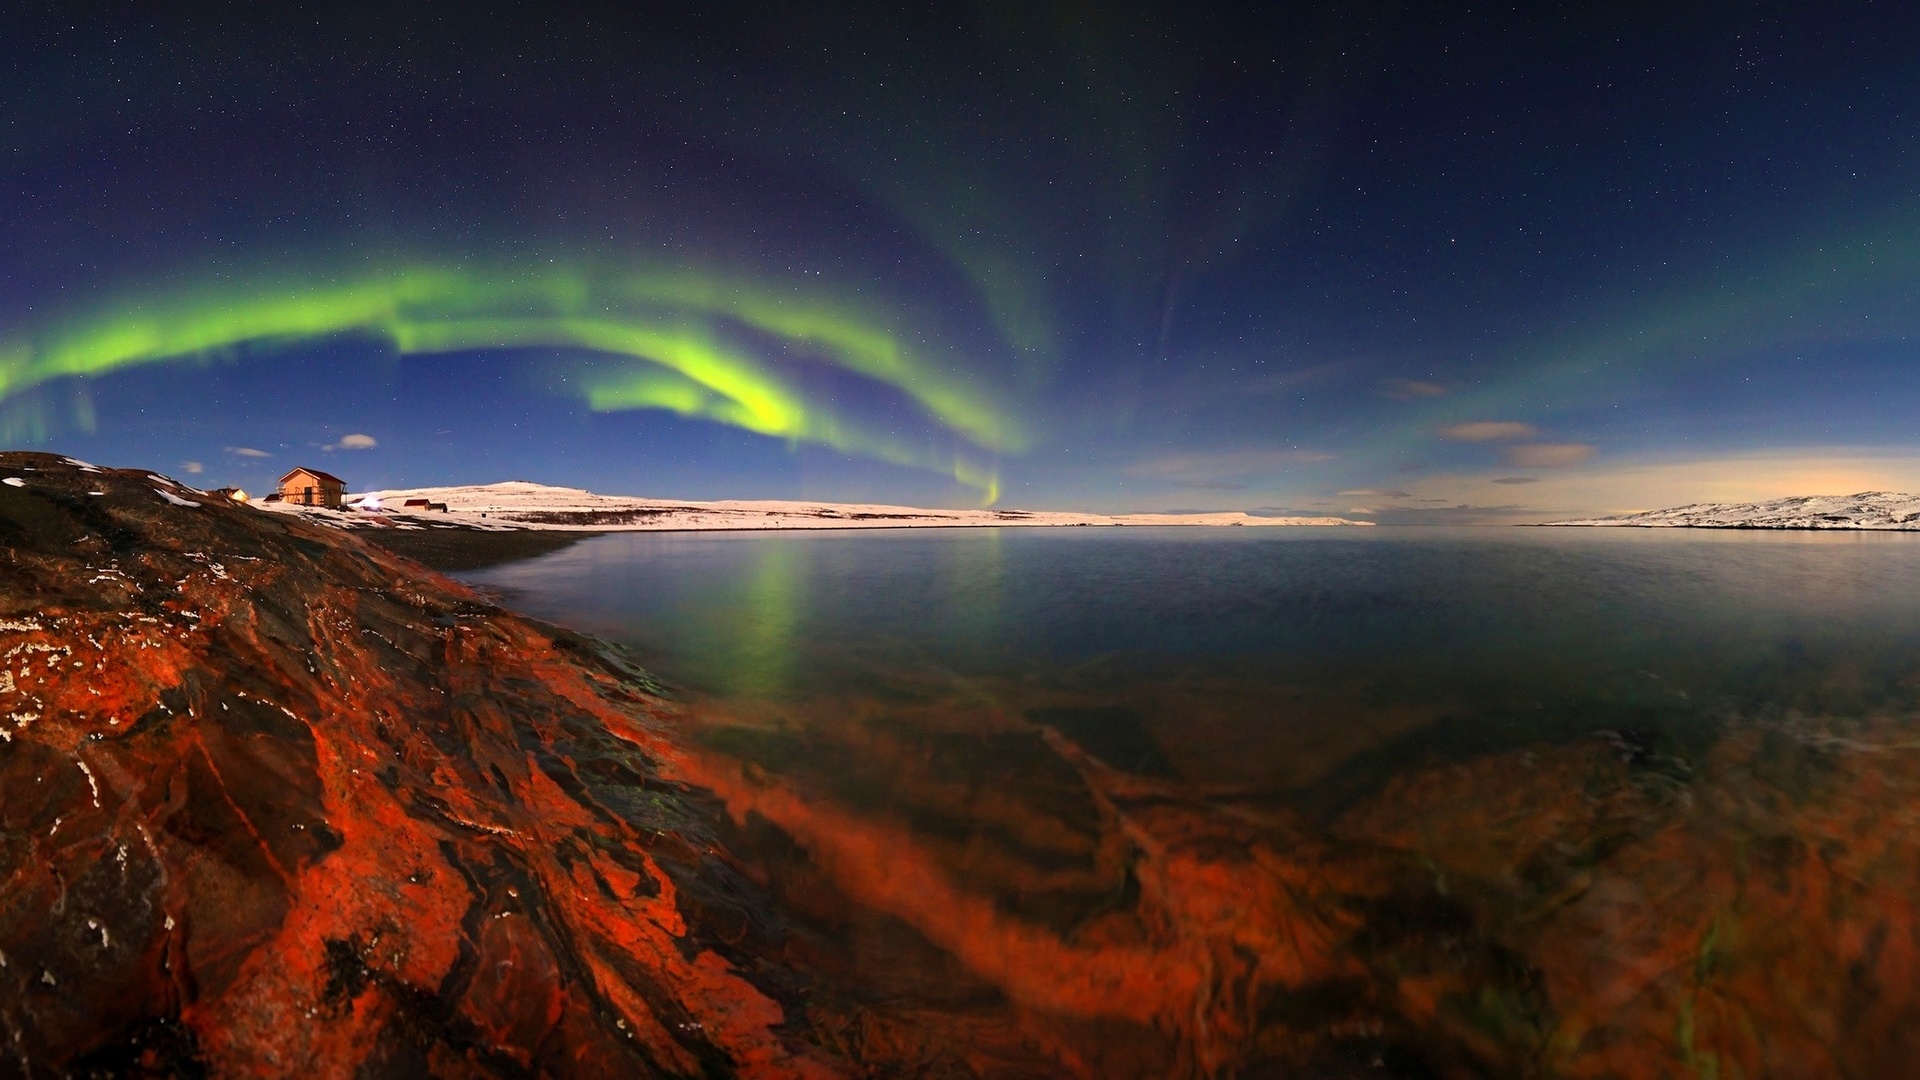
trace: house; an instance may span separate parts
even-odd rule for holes
[[[303,467],[292,470],[279,480],[278,491],[284,501],[292,504],[340,509],[345,492],[345,483],[339,478],[321,471]]]

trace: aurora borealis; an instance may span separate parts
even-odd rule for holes
[[[959,380],[921,362],[886,331],[818,299],[760,295],[753,287],[673,275],[611,276],[543,268],[524,273],[417,267],[358,280],[303,282],[134,300],[0,356],[0,394],[24,391],[58,378],[112,373],[125,367],[252,350],[292,349],[348,334],[372,339],[400,356],[546,350],[618,359],[578,372],[573,381],[592,410],[662,409],[774,438],[810,442],[900,465],[937,469],[949,463],[955,480],[997,497],[992,470],[955,453],[948,458],[842,419],[744,348],[721,341],[715,322],[731,323],[897,391],[920,407],[941,429],[983,451],[1015,450],[1025,445],[1012,418]]]
[[[806,497],[1061,508],[1339,513],[1381,521],[1489,521],[1806,492],[1781,485],[1920,488],[1913,297],[1920,282],[1920,205],[1913,196],[1920,76],[1903,50],[1916,18],[1864,5],[1520,12],[1354,5],[1267,7],[985,5],[905,11],[889,8],[342,8],[312,15],[19,12],[3,17],[8,91],[0,116],[0,434],[8,442],[254,486],[296,463],[324,463],[363,487],[521,479],[677,497]]]

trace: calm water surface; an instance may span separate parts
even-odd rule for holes
[[[818,930],[866,1013],[992,1073],[1033,1057],[1084,1072],[1144,1075],[1254,1073],[1496,1075],[1753,1075],[1801,1070],[1867,1075],[1920,1049],[1920,863],[1912,838],[1920,809],[1912,720],[1920,687],[1920,536],[1631,530],[1381,529],[954,530],[805,534],[617,534],[468,577],[532,614],[625,643],[684,694],[706,775],[743,822],[733,847]]]

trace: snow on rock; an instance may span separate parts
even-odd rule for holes
[[[1620,516],[1571,520],[1546,523],[1559,526],[1590,526],[1869,530],[1892,531],[1920,531],[1920,495],[1885,492],[1867,492],[1840,496],[1801,496],[1754,503],[1704,503]]]
[[[263,509],[298,512],[346,527],[418,527],[452,526],[493,530],[671,531],[678,530],[807,529],[934,527],[1125,525],[1241,526],[1368,525],[1340,518],[1265,518],[1237,512],[1177,515],[1157,514],[1106,515],[1048,511],[931,509],[885,505],[786,501],[689,501],[601,495],[582,489],[513,481],[484,485],[379,490],[351,496],[344,511],[325,511],[284,504],[262,504]],[[445,505],[444,511],[405,506],[408,500]]]

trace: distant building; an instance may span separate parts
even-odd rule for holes
[[[293,470],[280,479],[277,492],[285,502],[301,505],[341,509],[345,491],[344,480],[324,472],[302,467]]]
[[[243,490],[236,487],[223,487],[212,490],[208,494],[225,498],[231,501],[244,504],[250,501],[247,493]]]

